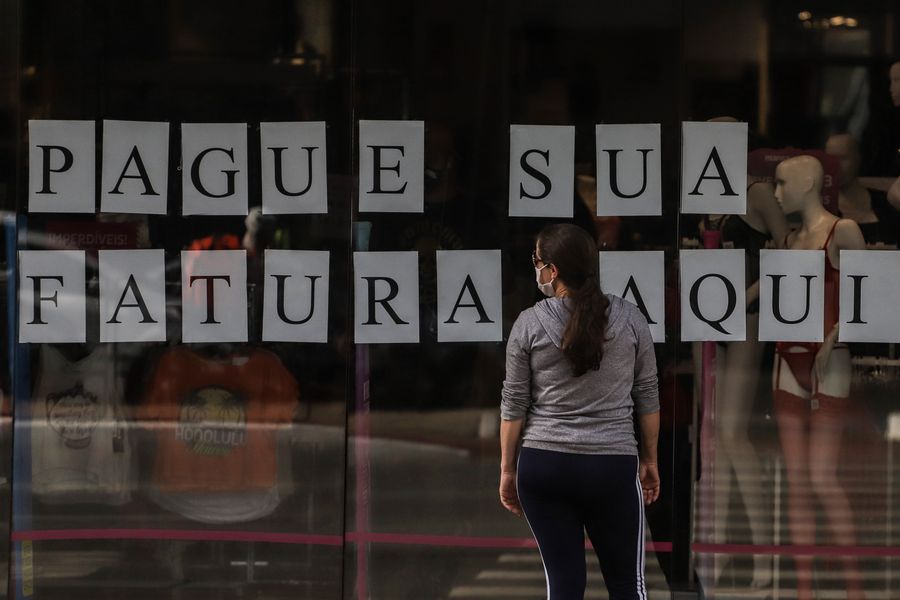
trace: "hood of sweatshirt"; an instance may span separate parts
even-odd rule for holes
[[[561,349],[562,337],[571,312],[571,299],[553,297],[538,302],[534,307],[535,313],[539,322],[555,346]],[[608,328],[616,322],[624,313],[627,308],[624,299],[607,293],[606,297],[610,303],[608,310]]]

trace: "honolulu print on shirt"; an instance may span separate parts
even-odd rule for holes
[[[182,400],[176,438],[187,446],[193,453],[208,456],[226,456],[236,448],[244,446],[246,439],[246,400],[236,392],[220,386],[207,386],[195,390],[187,394]]]
[[[79,381],[72,388],[56,393],[46,395],[46,417],[49,427],[59,435],[67,447],[74,449],[83,449],[90,445],[93,432],[99,422],[99,408],[98,397],[84,389],[83,383]]]

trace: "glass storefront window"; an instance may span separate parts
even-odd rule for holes
[[[537,232],[549,222],[571,222],[588,232],[601,254],[601,285],[652,312],[661,406],[661,498],[646,509],[647,597],[892,598],[895,594],[895,450],[900,420],[892,404],[900,371],[890,301],[900,232],[898,12],[890,3],[655,2],[638,4],[315,0],[253,3],[0,1],[0,206],[3,212],[5,325],[0,385],[0,529],[10,597],[285,598],[544,598],[547,594],[540,554],[527,524],[503,510],[498,501],[500,399],[506,342],[516,315],[540,299],[530,258]],[[608,214],[596,126],[658,124],[660,214]],[[690,140],[711,140],[707,124],[748,129],[744,212],[685,210],[681,201]],[[559,216],[526,216],[510,203],[511,146],[530,126],[572,128],[539,130],[572,142]],[[707,263],[740,275],[732,321],[689,318],[712,306],[710,287],[692,299],[683,286]],[[453,297],[484,326],[476,340],[447,327],[445,276],[450,263],[478,271]],[[641,299],[616,269],[627,252],[643,253],[640,276],[660,284]],[[772,266],[809,270],[809,308]],[[607,598],[593,552],[586,546],[587,598]],[[399,205],[374,197],[396,185],[411,163],[417,177]],[[823,326],[819,342],[793,332],[808,315]],[[387,337],[364,338],[364,311],[369,325],[404,324]],[[77,317],[35,330],[60,305]],[[109,329],[124,314],[141,315],[126,335]],[[132,213],[113,189],[132,190],[142,209]],[[879,285],[880,300],[860,301],[868,285]],[[711,322],[729,335],[695,335]],[[111,180],[103,170],[112,160],[123,167]],[[97,168],[67,180],[92,159]],[[773,329],[773,297],[783,320]],[[291,210],[309,192],[306,212]],[[80,140],[71,153],[58,140]],[[865,328],[877,313],[885,325]]]

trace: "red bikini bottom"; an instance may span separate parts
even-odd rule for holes
[[[775,349],[777,355],[784,359],[799,385],[808,392],[813,392],[812,373],[816,356],[821,344],[817,342],[777,342]],[[781,360],[777,364],[776,386],[780,379]],[[798,347],[803,351],[790,351]]]
[[[808,392],[813,392],[813,381],[812,374],[816,356],[822,344],[818,342],[777,342],[775,348],[777,355],[784,359],[799,385]],[[777,362],[776,385],[780,378],[781,361]],[[835,346],[832,350],[847,349],[847,345],[841,344]],[[800,351],[796,351],[799,347]]]
[[[781,360],[777,361],[774,397],[774,405],[776,413],[795,415],[809,414],[810,410],[820,410],[824,412],[844,412],[849,404],[849,398],[828,395],[814,390],[813,371],[816,356],[822,344],[817,342],[776,342],[776,355],[784,360],[799,385],[811,395],[808,399],[778,388],[780,381]],[[842,344],[834,349],[847,349]],[[802,351],[796,351],[796,349],[801,347]]]
[[[793,394],[784,390],[776,389],[774,393],[774,410],[777,417],[787,416],[800,417],[808,417],[813,410],[822,415],[831,414],[846,417],[848,411],[852,407],[849,397],[839,397],[816,393],[807,398]]]

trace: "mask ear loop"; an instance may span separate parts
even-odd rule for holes
[[[551,266],[553,264],[551,263],[545,263],[543,267],[538,268],[538,271],[540,271],[547,267]],[[553,277],[552,274],[552,270],[551,273],[551,280],[547,283],[551,284],[559,278],[557,277]]]

